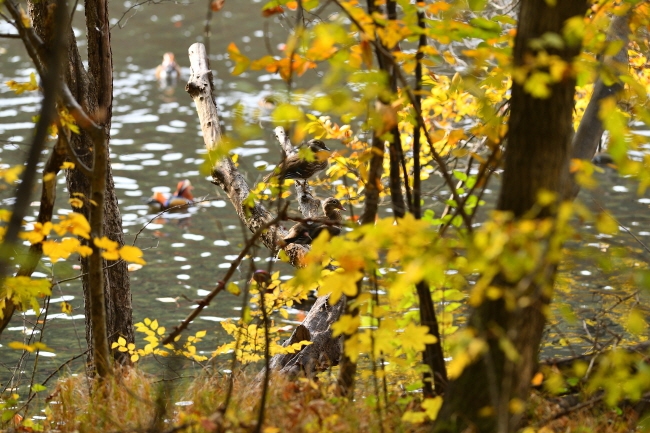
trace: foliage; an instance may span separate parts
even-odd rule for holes
[[[317,382],[304,379],[290,382],[281,377],[274,377],[275,386],[271,389],[268,410],[269,423],[263,431],[302,432],[316,432],[353,431],[365,432],[378,431],[380,422],[385,432],[422,432],[431,430],[429,426],[419,424],[426,419],[434,417],[441,398],[425,400],[422,405],[424,410],[413,410],[419,398],[414,392],[402,393],[403,383],[399,380],[388,382],[390,401],[380,418],[371,398],[352,401],[331,397],[332,379],[325,375]],[[49,393],[43,414],[46,418],[41,420],[23,419],[15,411],[20,399],[16,394],[0,401],[0,411],[3,420],[27,431],[50,431],[71,432],[83,429],[88,432],[146,430],[156,421],[155,404],[163,391],[154,377],[137,369],[130,369],[109,380],[106,393],[90,393],[97,385],[80,376],[65,378]],[[193,432],[213,432],[216,426],[235,432],[246,431],[254,420],[258,399],[257,393],[253,392],[255,378],[244,374],[237,375],[234,392],[235,399],[226,415],[216,416],[215,408],[222,404],[227,393],[227,381],[219,376],[206,376],[197,371],[195,379],[186,384],[180,384],[176,392],[168,397],[181,404],[168,406],[166,428],[192,425]],[[549,402],[542,394],[532,394],[531,424],[548,423],[537,429],[530,428],[524,432],[578,431],[582,427],[594,432],[626,432],[636,422],[631,411],[618,412],[599,404],[583,409],[573,416],[547,421],[557,411],[556,404]],[[363,381],[360,385],[360,394],[372,396],[374,390]]]
[[[398,162],[399,194],[411,194],[417,171],[429,194],[445,205],[445,211],[434,210],[427,199],[422,219],[409,212],[398,218],[384,214],[375,223],[356,227],[357,215],[350,218],[348,231],[331,239],[325,230],[315,241],[291,280],[282,283],[277,271],[266,282],[227,283],[227,293],[245,298],[241,319],[221,322],[227,341],[203,351],[197,347],[207,336],[205,329],[163,346],[166,328],[148,318],[135,326],[146,342],[142,348],[120,336],[111,349],[128,354],[134,363],[148,357],[180,356],[196,362],[219,362],[230,353],[240,365],[259,364],[266,356],[299,352],[312,342],[304,341],[285,346],[280,343],[283,329],[275,321],[289,318],[288,310],[315,290],[332,305],[347,297],[349,308],[332,327],[333,337],[343,336],[346,357],[360,365],[362,397],[350,403],[366,417],[347,418],[344,400],[332,397],[333,380],[321,373],[318,383],[305,379],[272,388],[270,413],[267,431],[334,431],[343,428],[368,431],[375,412],[388,431],[419,429],[425,421],[435,420],[443,400],[413,395],[423,387],[421,355],[427,345],[440,343],[448,356],[447,373],[453,380],[490,348],[475,328],[461,328],[467,309],[500,299],[508,312],[531,304],[533,295],[522,281],[538,283],[545,298],[570,290],[574,284],[560,274],[557,284],[548,284],[546,269],[573,265],[570,261],[588,258],[594,267],[638,292],[649,288],[645,258],[632,260],[624,250],[604,257],[591,250],[569,251],[581,239],[604,239],[618,234],[620,224],[604,209],[594,210],[579,202],[567,203],[549,191],[541,191],[527,219],[515,220],[509,212],[487,212],[483,195],[507,148],[510,88],[515,82],[536,98],[545,99],[569,76],[577,80],[574,127],[582,120],[596,79],[624,83],[623,105],[614,98],[603,99],[598,115],[608,133],[608,149],[621,176],[635,177],[640,194],[650,186],[649,153],[630,159],[630,152],[647,147],[646,138],[630,129],[633,122],[650,123],[646,100],[650,85],[645,40],[635,36],[629,46],[629,69],[601,59],[615,54],[622,46],[603,37],[613,14],[623,14],[632,6],[631,24],[634,29],[648,24],[647,4],[596,2],[587,16],[568,19],[561,34],[547,33],[530,44],[536,51],[521,65],[512,64],[516,20],[479,1],[420,3],[400,1],[397,20],[354,0],[334,2],[340,7],[326,19],[302,20],[290,35],[280,55],[250,59],[232,42],[227,49],[236,76],[252,70],[279,74],[291,90],[274,95],[273,124],[290,128],[295,144],[312,137],[339,142],[323,180],[311,185],[357,209],[367,205],[366,194],[371,176],[369,162],[376,156],[375,138],[392,150],[397,139],[405,158]],[[606,411],[626,400],[636,402],[650,391],[650,372],[642,355],[618,349],[602,355],[594,367],[577,361],[569,372],[547,368],[534,380],[550,395],[561,394],[580,384],[588,396],[602,395]],[[57,221],[28,225],[20,237],[41,249],[53,264],[77,254],[85,258],[96,250],[107,261],[123,260],[144,265],[142,250],[134,246],[121,246],[107,237],[91,238],[90,226],[81,213],[72,212]],[[213,415],[226,381],[211,377],[209,385],[196,381],[189,392],[194,409],[177,409],[172,423],[243,431],[253,423],[257,398],[243,391],[251,379],[229,372],[239,413],[232,409]],[[624,317],[615,317],[608,311],[583,323],[597,332],[588,338],[592,350],[601,350],[601,325],[612,317],[626,332],[614,344],[643,342],[648,323],[635,297],[612,301],[625,308]],[[88,405],[90,395],[75,403],[70,378],[57,388],[63,404],[50,410],[50,427],[60,422],[72,428],[117,416],[114,406],[103,412]],[[12,276],[0,291],[0,308],[7,302],[38,311],[38,299],[51,294],[49,281]],[[255,132],[242,113],[235,113],[233,134],[209,152],[206,172]],[[436,305],[440,340],[422,322],[416,286],[423,281]],[[292,191],[260,183],[242,203],[248,213],[256,202],[290,198]],[[307,12],[316,12],[323,2],[279,0],[262,6],[266,17],[303,8]],[[570,171],[582,188],[596,189],[599,170],[588,161],[573,160]],[[379,200],[387,202],[397,194],[391,187],[391,152],[384,152],[378,183]],[[562,300],[545,313],[554,327],[577,321],[575,309]],[[488,324],[506,358],[516,362],[520,355],[502,328]],[[128,386],[141,386],[143,400],[154,401],[151,383],[142,378],[127,377]],[[568,62],[556,54],[561,47],[583,43],[580,56]],[[564,347],[578,343],[551,329],[546,344]],[[324,78],[310,88],[300,88],[300,78],[321,71]],[[38,89],[33,75],[29,83],[7,83],[16,93]],[[19,166],[0,170],[0,177],[10,184],[18,180]],[[59,111],[59,126],[79,133],[69,113]],[[421,90],[414,89],[411,76],[419,66],[423,68]],[[69,200],[75,209],[94,203],[80,195]],[[382,68],[375,61],[373,52],[385,52]],[[42,347],[14,343],[15,348],[31,351]],[[153,420],[150,408],[137,428]],[[512,411],[522,412],[522,402],[512,400]],[[420,35],[425,35],[429,45],[415,46]],[[0,210],[0,220],[6,223],[10,214]],[[509,285],[507,289],[494,283],[496,277]],[[418,24],[418,13],[424,13],[424,28]],[[554,218],[539,217],[552,208]],[[124,398],[114,386],[115,401]]]
[[[112,343],[111,348],[124,353],[128,352],[133,363],[137,362],[142,358],[151,355],[156,355],[165,357],[174,354],[199,362],[209,359],[205,356],[197,354],[197,349],[196,344],[202,341],[206,334],[205,330],[196,332],[194,336],[187,336],[185,343],[181,347],[177,342],[182,338],[178,336],[173,344],[162,345],[161,343],[166,331],[165,327],[159,326],[158,321],[145,318],[143,322],[135,323],[136,331],[145,334],[144,340],[148,343],[141,349],[137,349],[135,343],[128,343],[123,337],[119,337],[117,341]]]

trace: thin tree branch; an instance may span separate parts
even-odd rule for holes
[[[286,211],[287,205],[285,205],[282,214],[271,220],[261,225],[247,242],[242,250],[235,260],[232,261],[230,266],[224,277],[219,282],[215,288],[199,302],[196,308],[163,340],[162,345],[171,344],[180,333],[189,326],[189,325],[201,312],[204,308],[208,306],[215,296],[225,288],[227,283],[237,269],[242,260],[244,259],[248,252],[269,228],[274,226],[282,220]]]

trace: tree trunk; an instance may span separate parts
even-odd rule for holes
[[[526,402],[531,380],[536,368],[538,351],[545,322],[544,310],[548,306],[555,274],[555,263],[548,261],[538,264],[536,273],[527,281],[510,282],[499,276],[491,283],[508,293],[498,300],[485,301],[470,313],[469,325],[487,344],[488,350],[463,370],[459,377],[451,382],[435,426],[434,431],[461,431],[470,426],[481,432],[506,432],[515,429],[522,413],[511,413],[510,408],[514,401]],[[514,82],[512,88],[511,111],[503,181],[497,209],[511,212],[516,219],[522,219],[536,205],[538,193],[544,189],[560,195],[568,177],[568,167],[572,128],[572,117],[575,80],[569,73],[561,81],[551,85],[549,98],[535,98],[525,91],[522,83]],[[561,35],[564,22],[571,17],[584,15],[588,4],[583,1],[558,2],[554,7],[545,0],[524,0],[521,4],[519,23],[514,50],[514,65],[519,68],[537,54],[529,48],[529,41],[550,32]],[[561,50],[548,50],[569,62],[579,53],[579,46],[568,46]],[[518,360],[514,362],[508,359],[503,349],[503,340],[507,338],[518,352]],[[553,206],[543,208],[532,217],[539,218],[553,216]],[[514,297],[514,307],[506,308],[504,296]],[[526,296],[527,304],[516,302]]]
[[[89,53],[88,72],[84,69],[75,38],[71,27],[53,29],[49,15],[51,1],[29,1],[29,10],[35,30],[47,46],[55,31],[66,31],[69,37],[65,82],[78,102],[84,110],[94,121],[102,126],[107,142],[109,137],[112,108],[112,57],[110,49],[110,27],[106,1],[86,2],[85,6]],[[107,330],[109,344],[121,336],[130,342],[134,340],[130,283],[126,262],[111,263],[110,267],[103,261],[105,286],[104,294]],[[105,235],[122,246],[124,242],[121,216],[119,211],[117,198],[115,194],[110,161],[107,161],[104,208],[103,229]],[[67,171],[67,184],[70,195],[81,193],[85,198],[85,206],[81,209],[73,209],[89,218],[91,193],[90,186],[90,179],[77,169]],[[93,141],[89,134],[82,129],[80,135],[72,134],[71,143],[79,158],[88,166],[92,166]],[[82,280],[85,304],[86,334],[88,345],[92,345],[92,328],[90,324],[90,289],[91,284],[87,259],[81,259],[81,265],[84,276]],[[116,359],[123,364],[129,362],[128,356],[119,352],[115,352]],[[88,351],[91,358],[92,351]]]

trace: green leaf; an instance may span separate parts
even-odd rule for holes
[[[470,24],[473,26],[483,30],[496,33],[500,33],[502,30],[501,26],[496,22],[482,17],[478,17],[470,20]]]
[[[276,107],[274,111],[272,116],[274,121],[276,125],[281,126],[287,126],[292,123],[303,120],[304,115],[300,108],[294,105],[283,103]]]
[[[34,384],[32,387],[32,391],[36,393],[39,392],[41,392],[47,389],[46,387],[40,384]]]
[[[454,170],[453,173],[454,177],[455,177],[459,180],[465,182],[467,179],[468,178],[466,173],[462,172],[463,171]]]
[[[481,11],[485,8],[487,1],[488,0],[469,0],[469,5],[471,10],[474,11]]]

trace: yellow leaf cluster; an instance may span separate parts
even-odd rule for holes
[[[86,257],[92,253],[92,249],[85,245],[81,245],[80,241],[76,238],[67,237],[58,242],[51,240],[47,240],[43,242],[43,254],[49,257],[54,264],[61,259],[65,260],[72,254],[76,252],[83,257]]]
[[[27,91],[35,91],[39,89],[39,86],[37,82],[35,73],[33,71],[30,75],[30,82],[17,82],[12,80],[5,82],[6,85],[18,95],[19,95]]]
[[[85,239],[90,239],[90,225],[83,214],[72,212],[63,217],[61,221],[53,226],[53,230],[60,236],[67,232]]]
[[[50,352],[54,352],[54,350],[50,348],[42,342],[36,342],[30,345],[15,341],[8,343],[8,346],[13,349],[26,351],[32,353],[38,350],[48,351]]]
[[[115,260],[122,259],[129,262],[143,265],[147,263],[142,259],[143,253],[140,248],[133,246],[126,245],[120,248],[118,243],[109,239],[109,238],[105,236],[101,238],[94,238],[93,241],[96,247],[103,249],[102,257],[108,260]]]
[[[32,308],[39,315],[40,309],[38,299],[47,296],[51,296],[51,285],[50,281],[43,279],[34,279],[24,276],[18,276],[16,277],[9,277],[5,279],[4,284],[0,289],[0,298],[4,308],[4,303],[8,301],[12,302],[22,311]],[[0,318],[3,318],[2,314],[3,309],[0,309]]]

